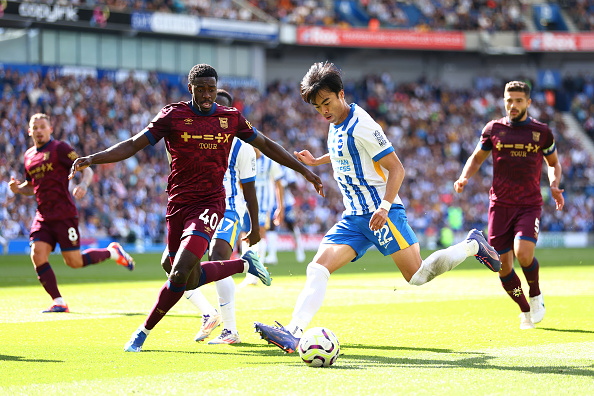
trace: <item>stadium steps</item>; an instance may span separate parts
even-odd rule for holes
[[[247,1],[243,0],[232,0],[237,6],[248,9],[251,13],[265,22],[272,23],[278,23],[279,21],[270,15],[266,13],[260,9],[254,6]]]
[[[573,114],[570,112],[563,112],[562,115],[563,120],[567,127],[567,133],[570,137],[579,141],[581,145],[584,149],[588,151],[589,155],[594,159],[594,143],[587,134]]]
[[[567,11],[562,8],[561,7],[560,12],[561,16],[565,23],[569,32],[574,33],[575,33],[579,32],[578,28],[577,28],[572,19],[568,14]]]

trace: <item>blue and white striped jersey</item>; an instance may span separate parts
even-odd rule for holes
[[[386,155],[394,151],[380,125],[364,110],[355,103],[350,105],[351,109],[345,121],[338,125],[330,124],[328,138],[328,147],[335,178],[343,195],[343,202],[345,206],[344,215],[359,215],[373,213],[379,206],[385,194],[388,171],[379,165],[378,161]],[[397,196],[393,203],[402,204],[401,198]]]
[[[258,200],[260,213],[266,213],[272,211],[276,201],[275,182],[283,177],[283,171],[280,165],[264,155],[261,155],[256,161],[257,165],[256,186],[256,192]]]
[[[240,139],[234,138],[228,160],[229,165],[224,177],[223,182],[226,194],[226,210],[234,210],[242,219],[246,210],[246,204],[240,183],[245,183],[255,181],[256,177],[256,154],[254,148],[249,144],[244,143]]]

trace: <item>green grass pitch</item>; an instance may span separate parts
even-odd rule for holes
[[[341,356],[331,368],[311,368],[302,363],[297,353],[288,355],[259,339],[252,329],[253,321],[287,323],[305,278],[305,264],[296,264],[292,252],[280,253],[280,265],[269,268],[273,276],[272,287],[258,286],[245,288],[236,292],[237,322],[243,343],[236,345],[209,345],[192,341],[200,325],[200,315],[187,301],[181,300],[150,334],[141,353],[123,353],[123,346],[151,308],[165,279],[159,264],[160,255],[136,254],[137,268],[132,274],[110,261],[77,271],[66,267],[58,254],[49,258],[72,313],[64,314],[39,314],[51,301],[37,280],[28,256],[0,256],[0,395],[106,394],[289,395],[323,394],[328,395],[492,395],[592,395],[594,383],[594,249],[539,249],[536,254],[541,264],[541,284],[547,310],[546,318],[534,330],[520,331],[517,307],[501,288],[498,278],[470,257],[460,267],[419,288],[407,285],[391,260],[372,250],[361,260],[346,266],[331,277],[324,304],[310,326],[328,326],[341,341]],[[213,285],[202,288],[212,303],[217,302]],[[515,265],[524,285],[526,280]],[[237,284],[243,277],[236,275]]]

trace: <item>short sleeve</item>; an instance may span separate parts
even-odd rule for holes
[[[284,174],[284,173],[281,167],[277,162],[271,161],[270,175],[275,182],[283,178]]]
[[[146,128],[142,131],[149,140],[150,144],[154,146],[157,143],[163,138],[167,136],[171,131],[171,114],[174,110],[174,106],[168,105],[161,109],[161,110],[153,119]]]
[[[59,162],[67,168],[71,167],[73,163],[79,156],[71,146],[64,142],[59,142],[56,150],[58,157]]]
[[[237,111],[238,119],[236,137],[247,143],[251,142],[256,138],[258,133],[256,129],[252,125],[239,111]]]
[[[257,173],[256,164],[256,154],[254,149],[251,145],[247,144],[242,144],[239,151],[237,158],[237,165],[239,173],[239,178],[241,183],[245,183],[255,181],[256,171]]]
[[[492,129],[493,125],[493,121],[491,121],[484,127],[481,133],[480,143],[481,145],[481,149],[487,151],[491,151],[493,147],[493,144],[491,138]]]
[[[546,135],[543,147],[543,154],[546,156],[550,155],[554,153],[556,149],[556,145],[553,134],[550,128],[547,127],[546,131]]]
[[[392,145],[386,136],[379,124],[375,124],[358,128],[355,136],[360,143],[373,160],[374,162],[378,162],[382,158],[388,154],[395,151]]]

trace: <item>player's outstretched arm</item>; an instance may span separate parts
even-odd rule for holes
[[[91,165],[96,164],[102,164],[118,162],[130,157],[149,144],[149,140],[142,131],[134,136],[124,141],[118,143],[103,151],[87,156],[77,158],[72,165],[69,179],[73,178],[77,171],[81,171]]]
[[[265,136],[259,131],[258,132],[257,137],[249,143],[261,151],[265,155],[274,161],[280,164],[288,167],[302,174],[309,182],[313,184],[318,194],[324,197],[323,186],[321,179],[307,168],[280,145]]]
[[[454,188],[457,193],[463,192],[464,187],[468,182],[468,181],[478,170],[482,164],[488,156],[490,151],[484,150],[481,148],[481,144],[479,143],[472,154],[467,161],[460,176],[458,180],[454,182]]]
[[[331,162],[330,155],[331,154],[327,153],[320,157],[316,158],[307,150],[303,150],[299,152],[295,151],[294,150],[294,154],[299,161],[309,166],[316,166],[329,163]]]

